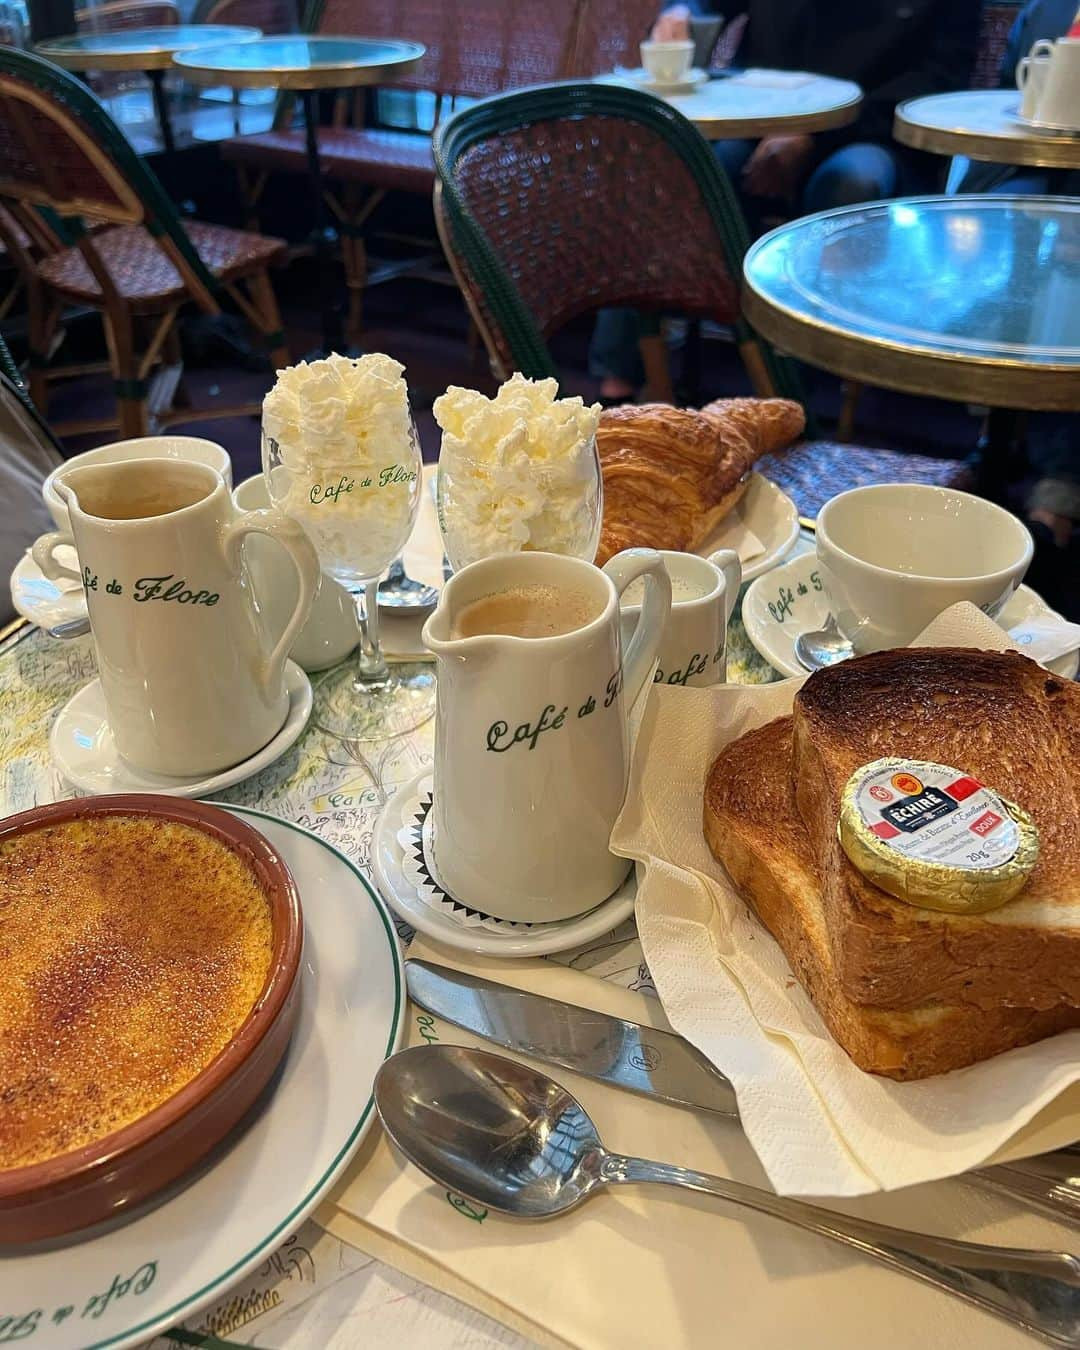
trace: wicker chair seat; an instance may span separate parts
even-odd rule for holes
[[[756,470],[775,483],[794,500],[800,515],[815,519],[823,505],[833,496],[856,487],[888,483],[908,483],[955,487],[965,486],[970,475],[963,461],[948,460],[824,440],[802,441],[789,450],[765,456],[755,464]]]
[[[343,127],[324,127],[319,130],[320,164],[325,176],[342,181],[357,182],[376,187],[429,196],[434,188],[435,172],[430,136],[377,129]],[[267,171],[305,173],[307,169],[304,131],[281,129],[253,135],[233,138],[220,144],[223,156],[232,162]]]
[[[115,227],[95,236],[95,249],[125,304],[135,313],[151,313],[185,298],[189,289],[174,265],[143,226],[130,225]],[[286,245],[284,240],[200,222],[186,222],[184,227],[204,266],[218,281],[229,282],[269,266],[284,256]],[[69,298],[92,304],[102,303],[102,289],[82,254],[74,246],[40,260],[37,271],[48,285]]]

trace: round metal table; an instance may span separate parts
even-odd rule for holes
[[[747,69],[709,78],[688,93],[665,95],[625,70],[597,78],[629,85],[658,95],[685,116],[709,140],[756,138],[773,134],[814,133],[846,125],[856,120],[862,101],[862,90],[853,82],[808,73],[762,69]]]
[[[911,99],[898,105],[895,112],[893,132],[896,139],[907,146],[946,155],[964,155],[976,160],[1045,168],[1080,169],[1080,132],[1069,134],[1039,132],[1023,124],[1016,116],[1021,96],[1017,90],[978,90],[946,93]]]
[[[375,84],[399,77],[416,67],[425,53],[425,46],[411,41],[289,35],[261,38],[255,42],[206,47],[176,55],[175,65],[193,83],[238,88],[271,87],[299,92],[303,105],[308,171],[313,201],[316,246],[320,260],[323,285],[322,337],[325,351],[340,350],[343,335],[330,272],[331,251],[336,240],[324,200],[318,144],[318,91]]]
[[[987,195],[913,198],[840,208],[804,218],[770,232],[750,248],[744,262],[744,309],[753,326],[779,347],[813,365],[852,379],[926,396],[992,406],[985,465],[987,491],[999,493],[1014,409],[1080,411],[1080,198]]]
[[[163,85],[164,75],[172,66],[175,53],[217,42],[241,44],[258,40],[262,35],[259,28],[237,25],[189,24],[72,35],[44,40],[33,47],[36,53],[62,67],[77,72],[131,70],[144,71],[150,79],[155,109],[166,153],[172,155],[175,148]]]

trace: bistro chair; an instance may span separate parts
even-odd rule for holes
[[[704,138],[668,103],[617,84],[565,83],[499,96],[458,112],[436,131],[433,151],[441,188],[435,204],[441,237],[496,371],[503,378],[516,369],[534,378],[558,374],[546,339],[572,319],[607,306],[628,306],[647,313],[674,312],[732,325],[752,383],[759,392],[799,395],[795,369],[755,335],[741,315],[739,278],[749,236],[732,187]]]
[[[191,23],[250,26],[259,28],[265,36],[294,32],[298,27],[298,7],[294,0],[199,0],[192,14]]]
[[[453,97],[483,98],[504,89],[561,78],[569,71],[577,30],[575,19],[580,0],[549,0],[540,6],[528,0],[313,0],[304,25],[324,34],[357,34],[374,38],[394,37],[422,42],[428,50],[417,69],[386,87],[435,93],[436,120]],[[318,140],[329,205],[339,224],[348,297],[347,332],[354,343],[359,340],[363,292],[369,281],[365,236],[368,220],[391,190],[430,199],[435,180],[430,134],[363,126],[365,100],[362,94],[338,99],[331,125],[320,128]],[[238,167],[250,225],[254,224],[259,201],[271,173],[307,173],[304,131],[285,126],[222,142],[223,157]]]
[[[180,20],[179,10],[175,0],[111,0],[107,3],[77,10],[75,16],[77,32],[81,33],[106,32],[162,26],[176,26]]]
[[[802,398],[796,367],[754,334],[740,313],[740,279],[749,236],[730,184],[707,144],[684,118],[663,102],[636,90],[594,84],[563,84],[505,95],[460,111],[437,130],[434,144],[437,173],[436,216],[444,246],[499,378],[518,370],[533,378],[559,375],[546,339],[573,318],[609,304],[713,318],[734,326],[744,364],[757,393]],[[812,518],[828,496],[862,483],[906,481],[956,484],[965,473],[962,463],[810,439],[756,466],[793,496],[802,514]]]
[[[289,360],[268,268],[285,256],[284,241],[210,224],[182,221],[155,176],[136,154],[98,100],[72,76],[30,53],[4,50],[0,52],[0,205],[8,206],[25,225],[35,207],[56,212],[72,241],[34,260],[28,296],[31,394],[40,410],[47,411],[46,369],[56,328],[66,305],[89,306],[102,314],[118,412],[118,419],[80,426],[84,432],[118,424],[126,436],[147,432],[151,391],[158,422],[259,411],[256,404],[241,409],[170,412],[167,401],[179,378],[179,347],[175,324],[181,308],[193,301],[207,314],[218,315],[222,298],[228,295],[262,337],[277,368]],[[164,355],[166,363],[152,392],[147,378]],[[84,215],[108,224],[90,232],[83,223]]]

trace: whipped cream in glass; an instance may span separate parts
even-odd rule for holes
[[[455,571],[485,556],[524,550],[541,550],[593,560],[601,526],[602,490],[595,435],[601,406],[585,405],[581,397],[557,398],[558,387],[555,378],[533,381],[515,373],[491,399],[477,391],[451,386],[434,404],[434,414],[442,432],[438,480],[439,519],[447,556]]]
[[[314,542],[325,570],[347,585],[378,575],[400,552],[409,537],[420,499],[420,458],[402,365],[388,356],[374,353],[354,360],[334,353],[327,358],[282,369],[263,403],[263,462],[272,501],[304,526]]]

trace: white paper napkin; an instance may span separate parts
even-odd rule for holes
[[[643,863],[645,875],[638,892],[637,919],[644,952],[670,1022],[734,1082],[745,1130],[776,1189],[787,1194],[854,1195],[905,1186],[966,1171],[1003,1152],[1011,1156],[1030,1154],[1080,1139],[1080,1032],[1066,1033],[953,1073],[905,1085],[862,1073],[832,1039],[772,938],[751,913],[713,858],[702,835],[702,783],[715,754],[742,733],[790,711],[800,679],[767,686],[654,690],[637,743],[627,801],[613,835],[612,848]],[[1013,646],[1001,629],[969,604],[946,611],[912,645],[967,645],[998,650]]]

